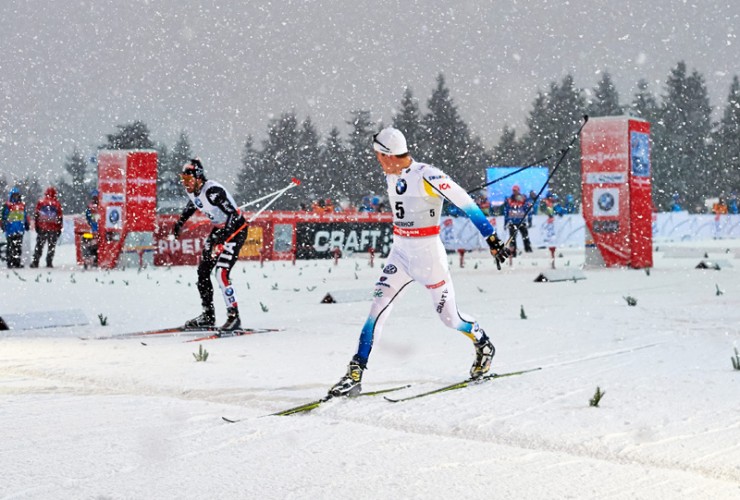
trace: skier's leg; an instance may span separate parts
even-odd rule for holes
[[[197,288],[201,299],[202,309],[202,314],[185,323],[186,327],[214,326],[215,322],[215,309],[213,303],[213,286],[211,282],[211,273],[215,266],[216,262],[211,253],[211,240],[212,232],[206,240],[201,256],[201,260],[197,268]]]
[[[377,282],[373,293],[374,297],[370,312],[361,332],[357,352],[349,363],[345,374],[329,391],[330,396],[349,396],[361,392],[361,381],[363,371],[366,367],[375,338],[381,333],[384,322],[391,312],[394,300],[400,296],[408,284],[413,281],[400,266],[400,261],[392,249],[385,267]]]
[[[430,293],[434,307],[441,321],[447,326],[461,332],[473,341],[476,353],[476,358],[470,370],[471,377],[477,378],[488,371],[495,351],[493,346],[485,332],[474,318],[459,311],[457,305],[454,287],[449,270],[444,247],[440,240],[434,245],[429,247],[422,258],[420,256],[417,266],[420,270],[418,276],[415,272],[414,278],[425,284]]]
[[[363,369],[366,365],[375,339],[381,334],[385,321],[391,313],[394,301],[401,296],[404,290],[413,280],[389,258],[385,267],[375,286],[373,293],[374,298],[367,318],[361,331],[356,357]]]
[[[441,321],[448,327],[459,331],[468,337],[474,342],[478,342],[484,333],[479,327],[476,319],[458,310],[455,294],[454,286],[449,273],[448,273],[445,278],[436,283],[431,284],[426,286],[430,293],[434,307]]]
[[[240,328],[241,324],[236,293],[232,285],[230,278],[230,273],[237,261],[239,252],[246,239],[247,231],[243,230],[235,235],[230,242],[226,242],[223,246],[223,251],[218,255],[216,266],[216,278],[226,306],[228,315],[226,322],[221,328],[225,330],[234,330]]]

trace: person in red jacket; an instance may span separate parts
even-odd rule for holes
[[[35,208],[34,215],[35,228],[37,236],[35,250],[30,268],[38,268],[44,245],[48,245],[46,260],[46,267],[52,268],[56,245],[62,231],[63,223],[63,214],[61,205],[57,198],[57,190],[53,187],[48,187],[43,198],[39,200]]]

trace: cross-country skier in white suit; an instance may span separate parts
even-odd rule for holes
[[[508,257],[508,253],[484,214],[465,190],[439,169],[430,165],[414,161],[409,154],[405,137],[399,130],[388,126],[373,137],[373,147],[377,158],[385,174],[390,205],[394,215],[394,242],[383,271],[375,286],[373,303],[368,317],[361,331],[358,349],[348,366],[346,375],[328,391],[331,396],[346,396],[361,392],[362,371],[366,368],[374,339],[380,332],[396,300],[408,285],[415,281],[426,287],[431,296],[433,307],[445,325],[462,333],[473,341],[476,354],[470,373],[471,378],[477,378],[488,372],[495,349],[485,332],[474,318],[458,310],[446,253],[439,235],[442,206],[445,199],[463,210],[487,241],[492,255],[500,264]]]

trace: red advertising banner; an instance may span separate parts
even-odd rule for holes
[[[157,154],[153,152],[142,152],[131,152],[127,157],[126,182],[126,230],[132,232],[145,231],[149,232],[154,231],[156,220],[157,188]]]
[[[336,248],[343,253],[372,253],[384,256],[389,250],[392,238],[392,213],[341,213],[321,214],[303,212],[266,211],[250,223],[247,239],[238,256],[243,260],[286,260],[320,258],[331,258]],[[213,227],[208,219],[196,213],[184,226],[177,240],[170,240],[169,236],[179,216],[171,215],[158,217],[154,241],[155,251],[154,265],[194,265],[199,262],[204,240]],[[245,213],[245,218],[250,219],[250,213]]]
[[[653,266],[652,253],[652,234],[653,208],[651,184],[650,135],[650,126],[649,122],[631,119],[629,123],[630,165],[630,176],[629,180],[631,219],[629,240],[631,244],[631,267],[638,268],[647,268]]]

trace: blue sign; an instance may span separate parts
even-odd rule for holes
[[[630,149],[631,167],[632,175],[638,177],[650,177],[651,173],[649,151],[649,137],[647,134],[633,131],[630,138]]]
[[[531,190],[538,194],[546,183],[549,173],[548,167],[540,166],[528,168],[492,184],[487,187],[487,193],[490,204],[498,205],[503,203],[506,197],[511,195],[513,186],[518,185],[522,194],[528,196]],[[490,167],[486,169],[486,181],[490,182],[508,175],[521,169],[523,167]],[[543,198],[548,190],[546,186],[543,192]]]

